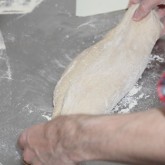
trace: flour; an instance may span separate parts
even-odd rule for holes
[[[91,28],[96,28],[96,25],[93,23],[97,20],[96,19],[92,19],[87,22],[83,23],[77,27],[77,29],[84,28],[82,27],[86,28],[86,26],[93,27]]]
[[[153,55],[151,59],[152,60],[153,60],[157,61],[161,63],[165,62],[165,59],[157,55]]]
[[[6,53],[6,48],[3,37],[0,31],[0,79],[5,79],[12,80],[12,73],[11,69],[10,62],[9,58]]]
[[[4,65],[3,66],[5,66],[6,68],[5,70],[4,67],[2,67],[2,69],[0,65],[0,69],[0,79],[4,79],[13,80],[12,77],[12,73],[10,64],[8,56],[7,56],[5,53],[3,57],[0,57],[0,63]]]
[[[160,66],[160,64],[165,62],[164,55],[162,54],[160,55],[152,55],[150,56],[150,60],[148,65],[147,68],[150,69],[155,68],[155,66],[154,62],[158,63]]]
[[[53,118],[47,115],[44,114],[41,116],[49,121]]]
[[[139,101],[146,96],[145,95],[145,94],[141,92],[142,86],[143,85],[140,85],[137,83],[130,92],[129,92],[127,96],[123,98],[119,104],[114,108],[113,113],[129,113],[131,109],[132,109],[136,106],[137,106]]]
[[[9,32],[6,36],[6,39],[11,42],[14,43],[16,39],[14,35],[10,33]]]
[[[23,111],[28,111],[29,115],[30,114],[34,112],[34,107],[30,104],[25,105],[23,108],[22,107]]]
[[[59,68],[61,68],[65,69],[66,67],[66,66],[62,64],[59,60],[55,59],[54,61]]]
[[[127,96],[124,97],[118,105],[114,108],[112,113],[117,113],[121,114],[126,113],[130,113],[132,109],[139,105],[138,104],[142,100],[140,99],[145,99],[150,98],[150,95],[143,93],[142,90],[143,84],[140,84],[138,81],[135,86],[133,88],[127,95]],[[164,64],[165,60],[163,53],[162,55],[156,55],[154,54],[150,56],[150,59],[148,64],[147,69],[154,69],[156,67],[155,64],[155,62],[158,66],[159,67],[163,62]]]
[[[3,37],[1,31],[0,32],[0,48],[1,50],[5,50],[6,48]]]
[[[67,54],[65,54],[65,58],[70,62],[74,60]]]
[[[36,111],[39,112],[40,112],[42,118],[46,119],[47,121],[51,120],[51,110],[45,107],[43,107],[37,106],[31,103],[30,103],[26,105],[22,108],[22,110],[27,112],[29,115],[36,112]]]

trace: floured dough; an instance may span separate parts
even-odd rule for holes
[[[54,110],[53,117],[58,115],[69,114],[102,114],[111,109],[125,96],[137,81],[143,72],[147,65],[149,58],[149,56],[157,39],[159,38],[162,27],[156,12],[152,11],[148,16],[139,22],[132,21],[132,17],[138,5],[134,5],[127,11],[122,21],[116,28],[111,31],[99,42],[93,46],[87,49],[77,56],[67,69],[58,83],[55,89],[54,94]]]

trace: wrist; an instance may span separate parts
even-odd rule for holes
[[[120,144],[123,139],[121,139],[125,136],[125,132],[124,130],[127,125],[131,122],[132,115],[119,115],[115,116],[72,116],[70,119],[70,124],[68,124],[68,121],[66,122],[64,135],[67,131],[67,137],[63,143],[65,150],[70,159],[76,162],[95,160],[120,161],[120,156],[122,157],[124,153],[122,153],[126,150],[122,148],[121,149]],[[120,154],[115,154],[118,153]]]
[[[68,159],[74,162],[79,162],[87,160],[93,160],[93,154],[95,153],[90,151],[89,143],[92,143],[92,139],[91,141],[92,136],[91,131],[91,127],[93,126],[93,121],[91,120],[95,117],[84,115],[73,115],[69,116],[60,116],[54,119],[47,124],[47,133],[48,139],[52,141],[51,145],[53,146],[53,150],[57,150],[56,149],[57,146],[52,145],[54,141],[56,144],[56,139],[60,139],[58,143],[59,146],[60,144],[61,151]],[[94,128],[92,128],[92,129],[96,129]]]
[[[112,132],[114,135],[109,143],[106,148],[110,149],[109,150],[109,152],[107,149],[107,154],[104,160],[106,160],[125,163],[138,164],[160,164],[165,162],[164,154],[165,150],[165,146],[164,142],[165,136],[164,130],[165,126],[165,111],[157,109],[155,109],[150,111],[135,113],[127,115],[116,116],[116,119],[113,119],[111,117],[111,123],[116,124],[118,124],[117,125],[114,131]],[[117,119],[119,120],[117,121],[115,120]]]
[[[86,161],[95,160],[108,160],[112,161],[117,159],[114,154],[115,149],[111,148],[115,146],[116,140],[116,136],[121,133],[120,132],[120,128],[122,124],[121,118],[120,117],[122,116],[85,116],[87,117],[83,117],[83,120],[79,120],[79,126],[74,137],[72,137],[74,145],[73,143],[72,145],[76,146],[74,151],[69,154],[72,155],[72,159],[76,162]]]
[[[143,162],[150,163],[156,160],[157,162],[164,161],[164,157],[165,147],[164,142],[165,136],[164,131],[165,125],[165,121],[164,112],[160,110],[156,109],[157,110],[152,110],[145,112],[141,112],[132,114],[112,116],[97,116],[89,118],[86,122],[82,124],[81,131],[77,133],[81,135],[78,141],[77,139],[79,157],[79,161],[90,160],[104,160],[118,162],[128,163],[143,164]],[[157,147],[154,145],[157,144]]]

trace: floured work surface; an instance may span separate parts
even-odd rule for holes
[[[75,17],[74,8],[75,0],[46,0],[45,3],[41,3],[32,13],[20,18],[16,16],[1,16],[1,22],[0,26],[7,50],[3,50],[3,59],[0,58],[0,70],[4,72],[0,72],[0,132],[0,165],[22,165],[17,147],[16,149],[17,138],[24,129],[34,124],[49,120],[51,117],[53,107],[52,104],[52,98],[54,86],[60,78],[64,70],[77,55],[85,49],[102,39],[103,36],[111,29],[119,23],[124,12],[118,12],[83,18],[79,18]],[[126,97],[120,102],[116,108],[108,112],[109,114],[130,112],[146,110],[150,107],[155,107],[160,105],[156,92],[156,84],[165,66],[164,58],[165,50],[165,44],[164,40],[159,40],[155,47],[149,64],[142,77],[127,97]],[[111,165],[114,163],[106,163],[106,164]],[[101,164],[97,163],[95,165]]]

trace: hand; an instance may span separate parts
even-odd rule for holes
[[[81,131],[80,131],[82,126],[81,121],[87,120],[86,119],[86,117],[78,117],[71,116],[73,117],[59,117],[47,123],[38,125],[24,131],[20,137],[18,142],[20,146],[23,151],[23,158],[25,162],[31,165],[75,165],[79,162],[81,155],[79,151],[79,148],[83,149],[84,148],[78,140],[81,135]],[[77,144],[76,142],[78,142],[78,145]]]
[[[165,110],[154,109],[149,111],[134,113],[126,115],[100,116],[82,116],[78,115],[72,116],[61,116],[47,123],[38,125],[26,130],[19,138],[19,143],[23,151],[23,158],[28,164],[35,165],[77,165],[80,161],[95,160],[104,160],[129,164],[148,164],[152,165],[165,164],[165,159],[164,155],[165,151],[165,142],[164,144],[165,135],[164,131],[165,125]]]
[[[133,4],[140,3],[140,5],[138,9],[136,11],[133,17],[134,20],[137,21],[141,20],[142,19],[149,14],[151,10],[155,9],[157,12],[163,24],[165,25],[165,0],[130,0],[129,6]],[[162,33],[164,34],[165,32],[165,28]]]

